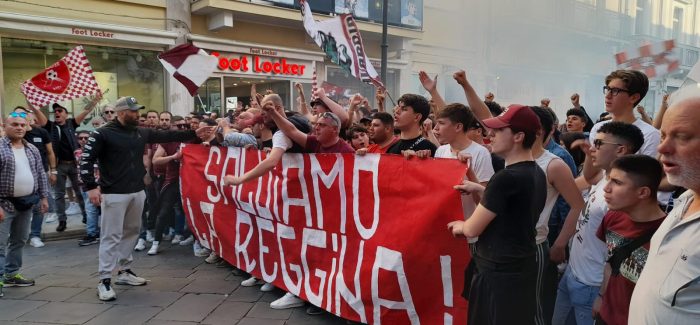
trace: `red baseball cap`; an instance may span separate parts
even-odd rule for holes
[[[493,129],[499,129],[509,127],[515,132],[519,132],[534,133],[541,129],[541,124],[539,119],[532,109],[527,106],[517,104],[513,104],[504,109],[504,111],[498,116],[483,120],[482,124],[487,127]]]

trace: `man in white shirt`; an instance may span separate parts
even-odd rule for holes
[[[700,96],[697,89],[688,88],[680,91],[672,96],[670,106],[662,122],[661,129],[664,139],[658,148],[661,161],[669,183],[689,189],[678,200],[675,206],[651,239],[647,262],[638,280],[633,293],[629,313],[629,324],[700,324],[700,234],[700,161],[697,156],[700,151]]]

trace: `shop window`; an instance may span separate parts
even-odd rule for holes
[[[95,117],[100,115],[105,105],[122,96],[133,96],[149,110],[165,111],[164,74],[162,66],[156,57],[159,52],[134,49],[130,49],[100,46],[84,45],[87,57],[93,69],[96,80],[101,89],[105,94],[95,110],[83,123],[80,129],[92,129],[91,120]],[[64,56],[78,44],[73,44],[21,39],[2,38],[2,52],[4,91],[3,105],[6,111],[20,105],[26,105],[25,97],[19,90],[21,83],[31,78]],[[75,115],[79,114],[88,102],[89,98],[78,98],[73,100],[59,103]],[[49,118],[53,118],[49,108],[51,104],[41,109]]]
[[[221,117],[222,109],[221,77],[211,77],[204,84],[200,86],[197,93],[194,97],[194,111],[198,113],[204,113],[217,112]]]

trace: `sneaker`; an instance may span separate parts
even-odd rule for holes
[[[170,234],[165,234],[167,235],[163,235],[162,238],[163,241],[171,241],[173,238],[174,237]]]
[[[146,237],[146,241],[151,242],[153,242],[155,239],[153,232],[151,230],[147,230]]]
[[[30,244],[32,247],[39,248],[45,246],[45,245],[41,240],[39,237],[32,237],[30,240]]]
[[[145,243],[146,243],[144,239],[140,238],[139,238],[137,243],[134,249],[136,251],[143,251],[145,248]]]
[[[306,310],[306,314],[311,315],[320,315],[324,313],[326,311],[314,305],[310,305]]]
[[[57,214],[55,213],[46,213],[44,217],[44,223],[52,223],[57,221]]]
[[[87,246],[91,245],[96,244],[99,242],[99,238],[95,236],[87,235],[81,239],[78,244],[80,246]]]
[[[305,302],[301,299],[294,295],[290,293],[286,293],[285,295],[278,299],[270,303],[270,308],[275,309],[284,309],[300,307],[304,306]]]
[[[241,286],[247,287],[251,287],[257,285],[264,284],[265,282],[254,277],[251,277],[241,282]]]
[[[139,277],[133,273],[130,269],[126,269],[128,270],[119,271],[115,284],[122,285],[127,285],[138,286],[146,284],[146,279]]]
[[[171,244],[175,245],[180,243],[183,239],[183,236],[181,235],[174,235],[173,238],[171,242]]]
[[[111,301],[116,299],[116,294],[113,289],[111,285],[111,280],[109,279],[105,279],[101,281],[100,281],[97,287],[97,291],[99,299],[102,301]]]
[[[269,283],[265,283],[261,286],[260,291],[265,292],[269,292],[274,290],[275,288],[275,286]]]
[[[72,215],[81,214],[82,212],[79,205],[77,203],[73,202],[72,201],[69,205],[69,207],[65,210],[65,214],[68,215]]]
[[[26,278],[20,274],[19,273],[9,277],[6,274],[3,281],[5,287],[24,287],[33,286],[36,282],[32,279]]]
[[[154,255],[158,254],[159,246],[159,241],[153,241],[152,245],[147,253],[149,255]]]
[[[180,241],[179,245],[183,246],[187,246],[193,244],[194,240],[194,238],[191,234],[189,237],[181,241]]]
[[[67,227],[66,225],[66,221],[59,221],[59,224],[56,229],[57,232],[61,232],[65,231]]]
[[[217,263],[222,260],[221,259],[215,252],[211,252],[207,258],[206,257],[205,262],[209,264],[213,264]]]

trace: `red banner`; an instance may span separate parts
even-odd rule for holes
[[[237,267],[344,318],[371,324],[466,324],[466,302],[461,296],[465,269],[470,257],[466,241],[453,238],[447,229],[447,222],[463,218],[459,193],[451,188],[463,178],[465,166],[458,161],[445,159],[407,160],[400,156],[370,154],[361,157],[348,154],[285,154],[280,164],[265,176],[240,186],[222,185],[224,174],[240,175],[256,166],[265,157],[261,151],[189,145],[184,150],[181,171],[183,205],[191,228],[200,241]]]

